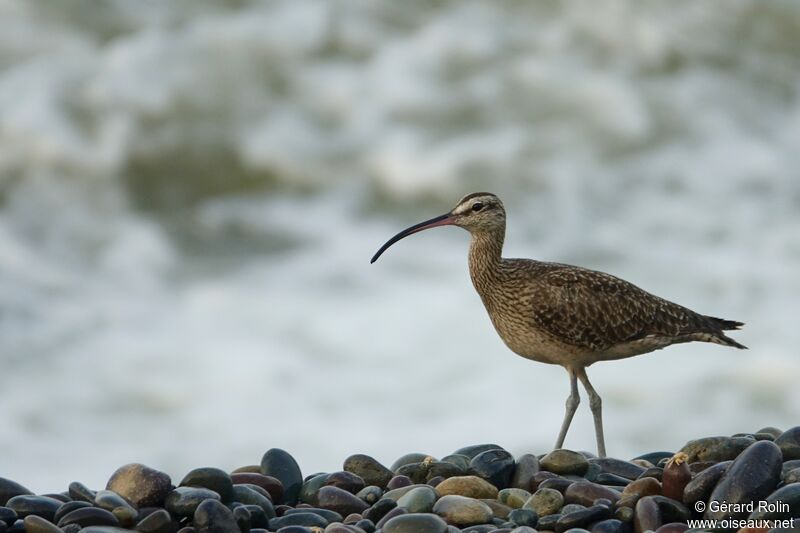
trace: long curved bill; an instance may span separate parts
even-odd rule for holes
[[[396,242],[410,235],[430,228],[447,225],[454,225],[454,217],[449,213],[445,214],[417,224],[410,227],[400,232],[387,241],[375,254],[370,261],[371,264],[375,262],[383,253],[387,249]]]

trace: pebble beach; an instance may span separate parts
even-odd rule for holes
[[[0,532],[55,533],[121,533],[131,531],[143,533],[448,533],[465,532],[532,533],[539,532],[572,533],[674,533],[709,530],[744,531],[791,530],[800,519],[800,426],[783,431],[770,426],[751,433],[697,438],[676,451],[654,451],[631,459],[599,458],[587,452],[558,449],[545,454],[522,454],[516,457],[495,444],[469,445],[439,459],[423,453],[407,453],[388,466],[365,454],[353,454],[329,472],[305,473],[289,452],[276,448],[269,449],[257,464],[244,465],[231,472],[212,467],[193,468],[179,480],[143,464],[133,463],[119,467],[110,477],[105,487],[90,487],[73,480],[63,492],[35,495],[20,483],[0,476]]]

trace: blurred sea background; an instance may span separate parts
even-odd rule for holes
[[[569,382],[562,368],[528,362],[510,353],[495,333],[467,275],[468,234],[456,228],[437,229],[402,241],[371,267],[368,259],[387,238],[412,223],[446,212],[465,193],[489,189],[505,201],[509,219],[505,255],[572,263],[612,273],[700,312],[748,323],[734,338],[752,348],[746,352],[695,343],[590,368],[590,377],[603,398],[609,454],[625,458],[656,449],[676,450],[691,438],[800,424],[800,2],[772,0],[690,1],[386,1],[358,0],[190,1],[0,0],[0,474],[40,492],[62,490],[74,479],[100,489],[116,467],[135,460],[166,471],[176,479],[198,465],[230,468],[258,462],[266,448],[290,450],[306,473],[337,470],[350,453],[367,453],[388,464],[404,452],[421,451],[440,457],[465,444],[494,441],[515,453],[548,451],[561,422]],[[594,450],[594,433],[585,400],[565,444],[569,448]]]

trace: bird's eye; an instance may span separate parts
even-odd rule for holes
[[[485,205],[479,202],[477,202],[472,205],[472,210],[473,212],[477,212],[481,210],[484,206]]]

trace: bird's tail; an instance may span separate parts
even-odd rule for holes
[[[742,322],[712,317],[706,317],[720,330],[713,335],[712,334],[711,342],[740,349],[749,349],[723,333],[721,332],[724,330],[739,330],[745,324]]]

